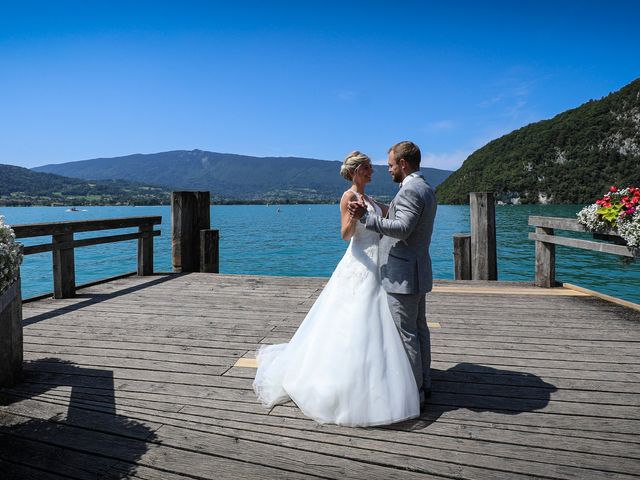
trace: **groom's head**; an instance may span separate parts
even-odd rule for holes
[[[394,182],[399,183],[403,181],[408,175],[420,169],[421,155],[419,147],[412,142],[408,141],[402,141],[392,146],[388,151],[388,170],[392,177]]]

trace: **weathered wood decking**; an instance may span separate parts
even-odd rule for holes
[[[287,341],[325,283],[323,279],[192,274],[126,278],[79,291],[77,299],[37,301],[24,306],[26,379],[19,387],[0,391],[0,478],[93,479],[349,478],[374,479],[405,478],[516,479],[534,477],[571,479],[638,478],[640,467],[640,312],[564,289],[545,290],[509,284],[448,283],[439,285],[428,299],[429,321],[440,325],[432,328],[435,388],[427,411],[420,419],[382,428],[358,429],[317,425],[289,404],[267,411],[257,404],[250,386],[255,369],[235,366],[241,357],[252,358],[258,344]]]

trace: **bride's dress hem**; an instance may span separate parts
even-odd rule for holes
[[[348,422],[337,422],[334,420],[325,420],[314,417],[314,415],[309,412],[305,411],[305,409],[297,403],[294,397],[289,394],[290,399],[305,416],[310,418],[320,425],[334,425],[346,427],[373,427],[385,425],[391,425],[410,420],[415,419],[420,417],[421,413],[419,412],[416,414],[413,413],[401,418],[395,419],[382,420],[375,422],[368,423]],[[278,405],[274,405],[272,408]]]

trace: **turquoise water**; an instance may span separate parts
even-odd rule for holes
[[[337,205],[232,206],[211,206],[212,228],[220,229],[220,269],[222,273],[303,276],[329,276],[344,253],[347,244],[341,240],[339,230],[339,211]],[[640,303],[640,260],[627,266],[617,256],[557,246],[557,279]],[[534,281],[534,243],[526,237],[531,229],[527,224],[529,215],[574,217],[581,205],[531,206],[496,206],[498,253],[498,274],[500,280]],[[9,224],[156,215],[162,216],[161,236],[155,238],[155,271],[171,271],[170,206],[146,207],[116,206],[112,207],[80,207],[81,212],[67,212],[67,207],[30,207],[0,208],[0,212]],[[129,241],[76,249],[76,268],[77,284],[136,270],[136,241]],[[467,206],[439,206],[431,247],[435,279],[453,279],[453,233],[469,232],[469,210]],[[26,256],[22,267],[23,295],[27,297],[49,292],[52,288],[51,253]],[[135,228],[76,234],[76,238],[132,232]],[[51,237],[28,239],[25,244],[49,242]]]

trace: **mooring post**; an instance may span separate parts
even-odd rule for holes
[[[200,231],[200,272],[219,273],[219,231],[217,230],[206,229]]]
[[[454,257],[454,276],[455,280],[472,280],[471,248],[471,235],[464,233],[457,233],[453,235]]]
[[[472,260],[471,272],[473,280],[497,280],[496,228],[495,217],[495,206],[493,193],[483,192],[471,192],[470,197],[471,248],[471,262]]]
[[[172,210],[172,263],[174,272],[198,272],[200,268],[200,231],[210,229],[210,195],[208,191],[198,192],[182,191],[180,192],[172,192],[171,200]]]

